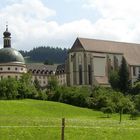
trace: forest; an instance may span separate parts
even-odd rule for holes
[[[40,46],[38,47],[31,49],[33,50],[27,51],[20,50],[20,52],[23,56],[25,59],[26,63],[30,63],[30,62],[34,63],[35,62],[48,64],[59,63],[57,64],[62,63],[64,63],[66,59],[68,51],[68,49],[64,48],[64,49],[57,47],[44,46]]]

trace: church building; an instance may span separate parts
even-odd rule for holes
[[[137,80],[138,76],[140,73],[140,44],[128,43],[119,42],[111,41],[100,40],[83,38],[77,38],[72,47],[69,51],[68,55],[67,66],[67,85],[71,86],[76,85],[89,85],[93,86],[94,85],[98,85],[109,86],[109,74],[112,70],[116,70],[120,67],[122,59],[122,57],[124,57],[127,63],[129,71],[129,76],[132,83],[132,84]]]

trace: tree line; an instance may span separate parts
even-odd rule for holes
[[[54,47],[46,46],[48,47],[44,46],[40,46],[40,47],[33,48],[32,50],[28,51],[26,51],[20,50],[20,52],[23,56],[24,57],[25,57],[26,62],[42,62],[47,64],[60,63],[64,63],[67,57],[67,55],[68,49],[64,48],[64,49],[57,47],[56,48]]]

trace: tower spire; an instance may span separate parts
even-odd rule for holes
[[[11,46],[11,34],[8,30],[8,22],[6,22],[6,31],[2,34],[4,35],[3,40],[4,44],[4,48],[10,48]]]
[[[6,31],[8,31],[8,22],[6,22]]]

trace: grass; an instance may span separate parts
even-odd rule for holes
[[[116,113],[110,118],[104,118],[104,114],[102,112],[94,111],[90,109],[76,107],[60,103],[44,101],[32,100],[26,100],[1,101],[0,102],[0,140],[61,140],[61,118],[66,117],[65,140],[79,140],[77,139],[84,140],[139,140],[140,138],[139,131],[140,133],[140,120],[130,120],[128,115],[123,115],[122,122],[123,123],[119,124],[119,117]]]

